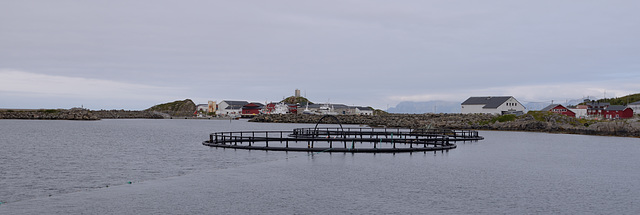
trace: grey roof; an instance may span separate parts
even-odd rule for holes
[[[359,110],[372,110],[368,107],[356,106],[355,108]]]
[[[318,108],[322,105],[318,104],[307,104],[309,105],[301,106],[299,107],[304,107],[307,108],[305,107],[312,108]]]
[[[226,109],[232,110],[236,109],[234,110],[242,109],[243,105],[230,105],[225,108]]]
[[[488,96],[490,97],[471,97],[462,103],[462,105],[486,105],[482,108],[496,108],[504,103],[509,99],[513,97],[511,96],[500,96],[494,97]]]
[[[228,104],[229,105],[245,105],[249,103],[246,101],[237,101],[223,100],[222,102],[221,100],[221,104],[223,102]]]
[[[540,110],[543,111],[549,111],[554,108],[560,105],[561,104],[551,104],[546,107]]]
[[[610,105],[610,103],[604,102],[589,102],[591,103],[586,103],[587,105],[596,106],[606,106]]]
[[[542,109],[541,111],[549,111],[554,108],[558,106],[561,106],[568,111],[571,112],[576,113],[572,110],[571,110],[563,105],[559,104],[550,104],[550,105]]]
[[[614,111],[622,111],[626,109],[628,107],[621,105],[612,105],[608,106],[605,110]]]
[[[311,108],[319,108],[323,106],[328,106],[333,108],[336,109],[341,108],[339,109],[348,108],[348,106],[343,104],[329,104],[325,103],[323,104],[309,104],[308,107]],[[307,105],[302,105],[299,107],[307,107]]]
[[[635,101],[637,102],[630,103],[629,105],[640,105],[640,101]]]
[[[349,109],[350,107],[346,105],[342,104],[332,104],[331,107],[333,107],[335,109]]]
[[[254,104],[259,107],[263,107],[265,106],[261,103],[257,102],[251,102],[253,103],[248,103],[244,105],[243,106],[251,104]]]

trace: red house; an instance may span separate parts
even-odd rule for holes
[[[588,103],[587,104],[585,99],[585,103],[587,106],[587,114],[589,117],[599,119],[604,118],[604,114],[606,109],[610,106],[610,103],[598,102],[593,101]]]
[[[296,114],[297,114],[297,109],[299,105],[295,104],[287,104],[289,112],[289,113]]]
[[[607,119],[625,119],[633,117],[633,109],[630,108],[625,106],[619,105],[611,105],[607,107],[602,111],[602,113],[603,117]]]
[[[243,116],[247,116],[256,115],[260,114],[260,110],[265,106],[259,103],[250,103],[243,106],[242,107],[242,112],[241,112]]]
[[[576,117],[576,113],[572,111],[560,104],[552,104],[542,109],[541,111],[548,111],[572,117]]]
[[[265,108],[266,113],[273,113],[275,110],[276,103],[270,103],[266,105]]]

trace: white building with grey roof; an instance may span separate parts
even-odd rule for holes
[[[298,106],[297,114],[317,114],[324,115],[322,114],[335,115],[373,115],[373,111],[370,107],[354,106],[350,106],[342,104],[332,104],[327,103],[323,104],[310,104],[302,106]]]
[[[250,102],[244,101],[240,101],[222,100],[218,105],[218,111],[215,113],[218,115],[223,116],[232,115],[230,116],[239,115],[242,113],[242,107]]]
[[[634,113],[640,113],[640,101],[636,101],[638,102],[634,102],[627,105],[627,107],[631,108],[632,109]]]
[[[512,96],[488,96],[484,97],[470,97],[461,104],[462,114],[481,113],[496,114],[500,115],[507,114],[513,114],[520,115],[525,113],[526,109],[523,105]]]

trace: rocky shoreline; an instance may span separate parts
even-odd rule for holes
[[[89,112],[101,119],[159,119],[170,118],[170,116],[161,113],[148,111],[140,111],[120,110],[93,110]]]
[[[630,137],[640,137],[640,119],[636,118],[624,120],[606,120],[602,121],[577,119],[558,114],[544,113],[530,111],[529,113],[518,117],[502,117],[486,114],[390,114],[370,116],[356,115],[336,115],[342,124],[357,124],[375,127],[430,128],[488,130],[511,131],[523,131],[576,134],[617,136]],[[74,108],[71,109],[9,110],[0,110],[0,119],[62,120],[89,120],[112,119],[159,119],[176,117],[166,113],[153,111],[105,110],[91,110]],[[288,114],[281,115],[259,115],[248,121],[253,122],[290,123],[302,123],[315,124],[321,119],[322,115]],[[331,118],[327,118],[320,123],[337,123]]]
[[[91,110],[76,108],[72,109],[50,109],[28,110],[0,110],[0,119],[17,119],[40,120],[89,120],[112,119],[157,119],[170,118],[171,116],[159,112],[143,111],[115,110]]]
[[[632,137],[640,137],[640,121],[638,118],[623,120],[600,121],[590,120],[581,120],[569,117],[563,115],[547,113],[537,114],[532,113],[517,117],[502,117],[486,114],[393,114],[372,116],[350,115],[340,115],[336,116],[342,124],[360,124],[375,127],[431,128],[460,129],[489,130],[512,131],[523,131],[576,134],[597,135]],[[308,123],[315,124],[323,116],[317,115],[289,114],[287,115],[259,115],[249,121],[252,122],[295,123]],[[327,118],[321,123],[335,123],[335,119]]]
[[[0,119],[21,119],[44,120],[99,120],[100,118],[89,111],[89,110],[77,108],[79,109],[52,109],[30,110],[6,110],[0,111]]]

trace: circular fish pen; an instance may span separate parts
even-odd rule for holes
[[[464,130],[432,129],[406,129],[396,128],[392,129],[382,128],[343,128],[342,126],[333,128],[319,128],[317,123],[315,128],[299,128],[289,131],[239,131],[211,133],[208,139],[201,144],[212,147],[257,150],[285,151],[322,152],[376,153],[421,152],[455,149],[457,141],[475,141],[485,139],[478,135],[478,131]]]

